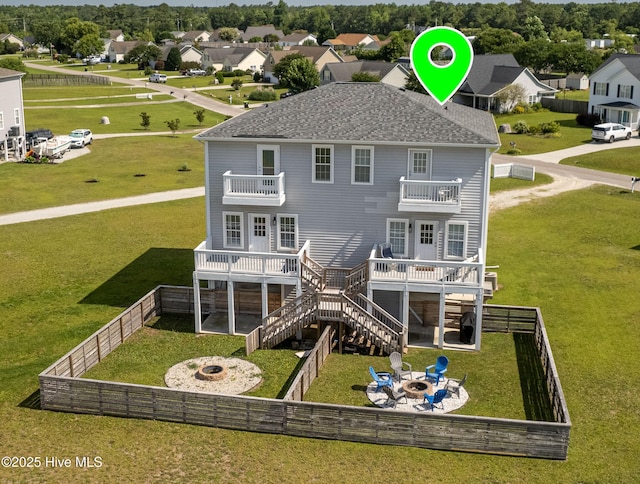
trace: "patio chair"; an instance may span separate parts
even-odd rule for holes
[[[391,367],[394,371],[394,376],[398,382],[402,381],[402,377],[408,374],[410,379],[412,379],[412,365],[406,362],[402,362],[402,355],[398,352],[392,352],[389,357],[390,361]],[[403,370],[404,366],[408,367],[408,370]]]
[[[444,410],[444,406],[442,402],[447,395],[448,394],[447,390],[442,389],[435,392],[434,395],[430,395],[427,393],[424,394],[424,404],[429,406],[432,412],[436,404],[440,403],[442,405],[442,409]]]
[[[426,367],[425,374],[425,379],[429,380],[430,379],[435,380],[436,385],[438,385],[441,378],[445,378],[443,374],[447,371],[448,363],[448,357],[442,355],[437,358],[435,365],[431,365]],[[434,371],[428,371],[432,369]]]
[[[456,394],[457,398],[461,395],[459,394],[460,390],[465,384],[467,377],[466,373],[461,380],[451,379],[448,380],[445,386],[445,390],[451,394]]]
[[[369,368],[370,373],[374,380],[377,384],[376,392],[385,387],[389,387],[393,388],[393,382],[391,374],[386,372],[376,372],[371,365]]]
[[[382,243],[384,244],[379,244],[380,253],[380,257],[383,258],[389,259],[393,259],[392,247],[390,243]]]
[[[397,402],[403,398],[407,404],[408,402],[406,394],[403,390],[395,391],[392,387],[384,386],[383,389],[384,393],[386,394],[388,398],[386,404],[392,403],[391,407],[396,409]]]

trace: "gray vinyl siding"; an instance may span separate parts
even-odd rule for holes
[[[237,141],[232,143],[208,141],[209,157],[209,177],[212,249],[223,249],[222,211],[244,212],[244,250],[248,250],[248,213],[267,213],[271,221],[276,214],[294,214],[298,216],[300,246],[307,240],[311,240],[311,256],[328,267],[354,267],[368,258],[372,245],[386,241],[386,222],[388,218],[407,219],[414,227],[414,233],[408,234],[409,257],[413,257],[416,220],[431,220],[439,222],[438,259],[443,257],[445,225],[448,220],[468,221],[467,256],[475,255],[481,239],[483,184],[485,165],[485,148],[433,148],[432,180],[452,180],[458,177],[462,179],[462,214],[398,212],[399,177],[406,176],[409,146],[374,146],[374,185],[351,185],[351,145],[334,144],[334,183],[312,183],[312,149],[309,143],[272,143],[280,146],[280,171],[285,173],[286,203],[281,207],[269,207],[222,205],[223,187],[222,174],[230,169],[235,174],[257,174],[257,145],[270,143]],[[271,224],[271,250],[276,251],[276,226]]]

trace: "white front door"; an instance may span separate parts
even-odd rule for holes
[[[270,176],[279,174],[280,170],[280,147],[277,145],[258,145],[257,175],[266,175]]]
[[[427,149],[422,150],[416,149],[409,149],[408,169],[407,178],[410,180],[431,180],[431,165],[432,151]]]
[[[438,223],[434,221],[425,221],[415,220],[416,229],[415,236],[416,236],[415,245],[415,258],[422,260],[437,260],[437,254]]]
[[[269,216],[265,214],[249,214],[249,252],[270,252],[270,231]]]

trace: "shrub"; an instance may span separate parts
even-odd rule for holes
[[[576,121],[578,125],[589,127],[591,128],[597,124],[601,124],[601,120],[600,115],[583,113],[576,116]]]
[[[271,88],[265,89],[259,89],[252,91],[249,95],[248,99],[254,101],[272,101],[276,100],[277,96],[276,92]]]
[[[223,76],[226,77],[236,77],[234,73],[235,72],[225,71],[220,71]]]
[[[537,102],[529,106],[529,109],[537,112],[538,111],[544,108],[540,102]]]
[[[149,76],[154,73],[154,71],[150,66],[146,66],[144,69],[144,74],[147,76]]]
[[[507,151],[507,154],[512,155],[519,155],[523,152],[521,150],[516,148],[512,148]]]
[[[238,77],[242,77],[246,75],[245,71],[238,69],[237,69],[232,72],[233,76]]]
[[[69,60],[69,55],[65,54],[59,54],[57,57],[57,61],[60,63],[67,63]]]
[[[223,72],[219,71],[215,73],[215,76],[219,83],[219,84],[223,84],[224,82],[224,76]]]
[[[520,134],[525,134],[529,133],[530,129],[528,125],[525,121],[521,120],[519,120],[513,125],[512,129],[515,133]]]
[[[263,78],[262,74],[258,71],[253,74],[253,81],[257,83],[260,82],[262,82]]]
[[[514,114],[522,114],[526,112],[526,111],[523,106],[517,105],[510,111]]]
[[[242,79],[236,78],[232,81],[231,86],[235,89],[233,90],[238,90],[242,87],[243,83]]]
[[[535,135],[540,133],[540,125],[536,125],[538,126],[530,126],[529,129],[528,134],[530,134]]]
[[[559,132],[560,128],[560,126],[558,122],[552,121],[553,122],[546,123],[542,123],[538,125],[539,131],[543,134],[555,133]]]
[[[161,60],[157,60],[155,64],[155,69],[158,70],[165,70],[165,61]]]

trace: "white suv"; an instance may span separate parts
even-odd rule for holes
[[[630,139],[632,135],[632,129],[617,123],[603,123],[605,124],[594,125],[592,132],[592,139],[595,141],[606,141],[610,143],[618,139]]]
[[[149,81],[151,82],[162,83],[166,83],[167,81],[167,76],[163,74],[155,73],[149,77]]]
[[[88,144],[92,144],[92,132],[88,129],[76,129],[71,132],[69,136],[71,139],[71,146],[81,148]]]

